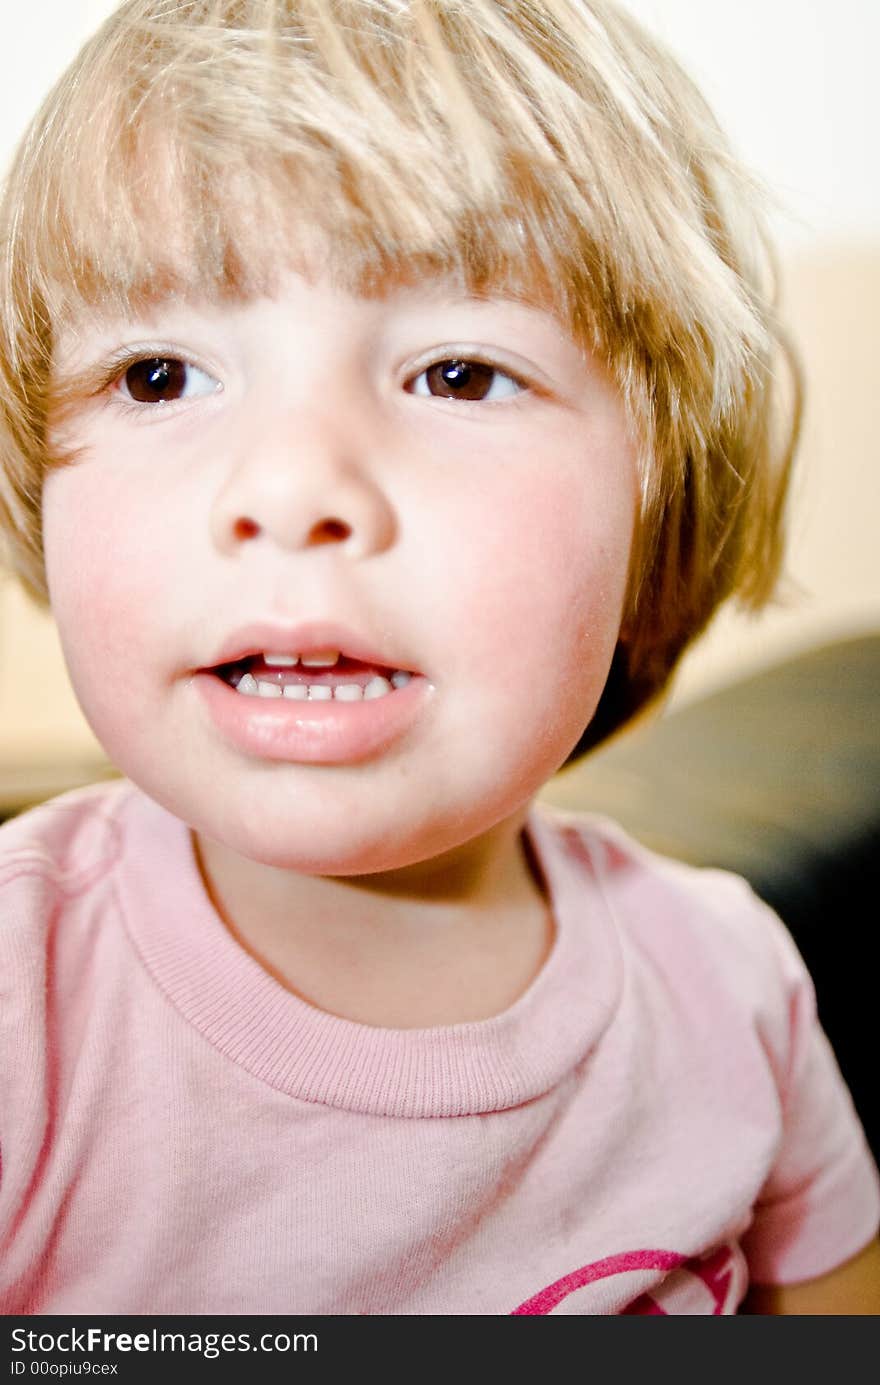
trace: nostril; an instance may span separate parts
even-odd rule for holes
[[[238,540],[244,540],[256,537],[259,532],[259,526],[252,518],[244,516],[237,519],[234,524],[233,529],[234,537]]]
[[[310,536],[310,543],[317,544],[340,541],[348,538],[352,532],[349,524],[335,517],[326,519],[313,527]]]

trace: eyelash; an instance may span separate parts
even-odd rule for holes
[[[96,373],[92,394],[97,398],[103,397],[114,407],[130,414],[141,416],[176,411],[176,406],[187,401],[182,399],[150,402],[134,400],[124,393],[125,377],[132,368],[141,364],[159,363],[184,366],[188,370],[196,370],[215,381],[219,390],[220,384],[208,369],[174,350],[139,350],[115,356],[107,360]]]
[[[169,353],[141,354],[134,355],[115,370],[109,383],[120,396],[125,406],[140,412],[146,410],[153,411],[160,404],[165,410],[170,405],[186,402],[182,398],[173,400],[137,400],[122,392],[126,377],[131,370],[139,365],[160,367],[165,366],[182,366],[185,372],[195,371],[214,382],[215,388],[211,390],[203,390],[202,395],[214,394],[221,388],[220,383],[209,371],[184,357]]]
[[[430,396],[411,388],[412,384],[430,371],[443,366],[462,366],[466,368],[475,367],[491,372],[495,377],[490,390],[499,379],[505,380],[516,386],[516,394],[505,396],[503,403],[509,408],[516,403],[521,394],[536,393],[536,386],[534,382],[503,367],[498,363],[475,354],[465,351],[436,357],[423,365],[420,370],[408,379],[406,386],[407,392],[416,394],[420,397],[442,398],[442,396]],[[458,402],[480,403],[488,406],[497,405],[503,401],[482,399],[480,400],[466,400]],[[456,397],[452,395],[447,397],[451,402]]]
[[[405,391],[420,398],[432,398],[443,402],[478,403],[486,407],[498,406],[515,407],[523,394],[533,394],[541,392],[533,381],[475,353],[464,351],[436,356],[424,363],[417,372],[408,377],[404,385]],[[214,379],[208,370],[174,351],[143,352],[138,351],[109,362],[101,374],[95,394],[106,394],[109,390],[115,406],[139,415],[159,413],[160,405],[163,416],[176,406],[188,402],[185,398],[149,401],[132,399],[123,392],[125,377],[134,366],[153,362],[180,365]],[[516,390],[501,400],[456,400],[454,395],[447,396],[433,395],[413,388],[415,382],[437,367],[459,365],[467,367],[478,367],[493,373],[494,378],[488,388],[494,388],[499,379],[509,381]],[[215,392],[206,390],[199,398]]]

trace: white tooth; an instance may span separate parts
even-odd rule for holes
[[[392,675],[391,682],[395,688],[403,688],[410,680],[412,675],[408,672],[404,671],[397,671]]]
[[[307,700],[309,691],[307,684],[301,683],[294,683],[283,686],[283,695],[288,698],[295,700]]]
[[[270,667],[292,667],[296,665],[298,661],[298,656],[294,655],[267,653],[263,653],[263,659],[266,665]]]
[[[333,695],[333,689],[328,685],[308,685],[308,700],[320,701],[327,700],[331,700]]]
[[[362,700],[364,693],[360,685],[356,683],[338,684],[334,690],[333,695],[335,700],[348,701]]]
[[[239,681],[237,685],[237,691],[246,695],[259,695],[258,685],[256,679],[249,673],[245,673]]]
[[[257,680],[257,687],[259,696],[272,698],[282,696],[282,689],[280,684],[276,683],[269,683],[261,680]]]
[[[363,693],[364,700],[378,698],[389,694],[392,690],[392,685],[384,676],[377,675],[370,680],[365,687]]]
[[[316,651],[308,655],[301,655],[301,662],[304,667],[331,667],[337,663],[340,657],[339,651],[333,650]]]

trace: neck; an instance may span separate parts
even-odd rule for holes
[[[523,831],[527,807],[480,837],[430,860],[392,871],[352,877],[303,875],[250,861],[203,837],[196,838],[196,850],[205,885],[217,911],[238,941],[284,985],[318,1007],[360,1022],[389,1027],[419,1027],[487,1018],[512,1004],[538,972],[551,946],[552,930],[544,885]]]

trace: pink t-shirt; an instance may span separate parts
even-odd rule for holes
[[[204,893],[187,828],[126,782],[69,794],[0,828],[0,1306],[5,1314],[501,1314],[732,1313],[749,1279],[782,1284],[823,1274],[860,1250],[874,1235],[880,1212],[877,1175],[845,1087],[815,1018],[812,987],[787,932],[739,879],[658,859],[603,821],[533,807],[527,829],[552,901],[558,936],[543,970],[513,1007],[489,1020],[421,1030],[388,1030],[356,1024],[315,1009],[283,988],[232,939]]]

